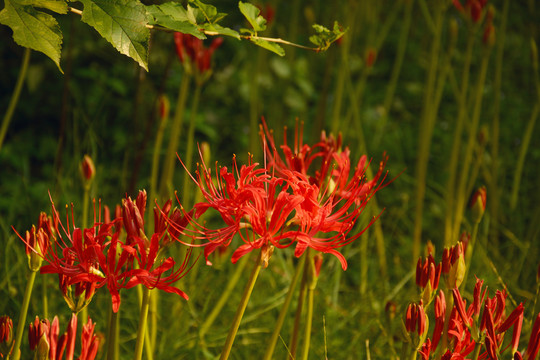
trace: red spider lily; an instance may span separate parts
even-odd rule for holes
[[[419,304],[414,303],[410,303],[407,308],[403,322],[406,332],[407,330],[408,341],[412,343],[415,349],[420,349],[426,338],[429,326],[428,319],[425,313],[421,300]]]
[[[174,35],[176,50],[179,60],[184,64],[189,61],[190,62],[197,65],[197,68],[200,74],[204,73],[210,70],[211,57],[214,51],[223,43],[223,39],[220,37],[214,39],[209,48],[205,48],[202,40],[188,34],[178,33],[177,31]]]
[[[459,0],[453,0],[453,3],[456,9],[460,12],[465,16],[471,18],[474,23],[477,23],[480,19],[483,9],[487,5],[487,0],[467,0],[464,7]]]
[[[418,351],[422,358],[422,360],[429,360],[429,356],[431,351],[431,346],[432,344],[429,338],[428,338],[422,346],[420,350]]]
[[[432,337],[431,348],[436,349],[438,345],[440,339],[443,333],[444,329],[446,313],[446,302],[444,293],[441,289],[435,301],[435,324]]]
[[[12,350],[13,344],[13,322],[9,316],[1,316],[0,319],[0,358],[8,357]]]
[[[433,297],[438,287],[442,267],[441,263],[435,266],[435,261],[432,255],[430,253],[424,263],[420,257],[417,263],[416,274],[416,282],[417,286],[421,288],[422,294],[422,299],[426,305],[431,303]]]
[[[95,325],[89,317],[87,323],[83,327],[81,338],[81,354],[78,360],[92,360],[96,357],[99,346],[99,339],[95,334],[94,336],[94,331]]]
[[[464,257],[465,248],[463,243],[460,240],[458,243],[450,248],[446,248],[443,250],[442,261],[442,267],[441,271],[444,276],[445,282],[448,289],[458,288],[461,284],[463,280],[466,269]]]
[[[532,329],[531,334],[525,354],[527,360],[534,360],[536,357],[540,349],[540,314],[538,314],[534,322]]]
[[[481,220],[485,211],[487,198],[486,188],[483,185],[472,194],[469,206],[472,212],[472,218],[475,223],[479,223]]]

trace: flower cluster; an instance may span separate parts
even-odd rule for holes
[[[383,172],[385,161],[381,162],[378,171],[369,181],[365,174],[369,163],[364,155],[352,172],[349,148],[341,149],[341,138],[335,139],[323,133],[319,142],[312,146],[303,143],[302,130],[297,127],[294,148],[289,147],[286,138],[281,148],[284,157],[279,156],[272,134],[263,122],[261,134],[269,162],[265,168],[251,161],[245,165],[239,166],[234,157],[232,169],[215,166],[215,177],[203,161],[193,177],[206,201],[195,204],[193,216],[186,214],[191,227],[177,230],[181,234],[202,242],[207,263],[211,252],[222,246],[229,246],[234,236],[238,234],[244,243],[233,252],[232,261],[236,262],[239,258],[256,249],[262,249],[265,265],[274,248],[285,248],[295,245],[295,256],[300,257],[308,247],[319,252],[333,254],[340,260],[343,269],[347,269],[347,262],[338,249],[356,240],[365,229],[350,235],[358,218],[374,194],[383,187],[386,176]],[[210,229],[196,220],[210,209],[218,212],[225,225],[217,229]],[[366,228],[376,221],[374,216]]]
[[[106,286],[111,294],[113,311],[117,312],[120,305],[120,290],[141,284],[149,288],[156,288],[188,298],[184,292],[174,286],[175,282],[187,273],[191,250],[180,266],[176,267],[176,261],[171,257],[160,259],[160,250],[166,247],[171,241],[168,233],[169,223],[175,224],[175,229],[182,228],[183,218],[179,210],[171,211],[171,200],[163,206],[161,211],[155,211],[155,224],[153,233],[148,237],[144,225],[144,217],[147,199],[145,191],[141,191],[135,200],[128,198],[124,199],[121,210],[117,211],[118,216],[111,222],[107,209],[104,221],[96,218],[92,227],[84,229],[75,227],[72,214],[70,223],[69,214],[65,225],[61,223],[58,211],[52,202],[52,220],[46,221],[46,215],[40,215],[39,231],[26,232],[26,238],[20,237],[27,244],[27,253],[39,255],[45,263],[40,269],[41,273],[58,273],[60,286],[65,300],[73,312],[78,312],[90,302],[96,289]],[[49,224],[54,225],[51,231]]]
[[[188,71],[192,71],[192,67],[195,66],[199,74],[207,73],[211,68],[211,58],[214,51],[223,43],[223,39],[220,37],[215,38],[208,48],[205,47],[202,40],[191,35],[177,32],[174,35],[177,55],[181,63],[185,66]]]
[[[46,319],[40,320],[37,316],[34,322],[29,325],[28,337],[30,349],[35,354],[35,358],[53,360],[62,360],[60,359],[72,360],[74,357],[77,333],[77,316],[73,313],[66,332],[61,335],[59,333],[59,321],[56,315],[51,323]],[[83,325],[81,337],[81,353],[77,360],[92,360],[96,358],[99,346],[99,338],[94,333],[95,325],[89,317],[87,324]]]

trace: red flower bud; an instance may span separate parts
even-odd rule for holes
[[[81,172],[84,180],[89,182],[94,178],[96,170],[92,159],[89,155],[85,155],[82,160],[81,163]]]

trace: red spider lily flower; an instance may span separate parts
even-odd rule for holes
[[[479,316],[481,308],[481,305],[484,300],[486,293],[487,289],[484,289],[483,293],[482,290],[483,280],[477,278],[477,282],[476,282],[473,294],[473,302],[472,307],[473,311],[473,315],[477,321]]]
[[[457,311],[462,320],[463,324],[467,327],[470,327],[472,324],[472,320],[465,310],[466,308],[466,301],[462,299],[461,295],[458,289],[455,287],[452,291],[453,295],[454,303]]]
[[[420,257],[417,264],[416,273],[416,283],[418,287],[420,287],[422,294],[421,296],[423,301],[426,305],[430,304],[437,290],[440,278],[442,266],[441,263],[435,266],[435,262],[433,257],[430,253],[424,263]]]
[[[448,351],[441,357],[441,360],[465,360],[465,358],[462,354],[454,352],[450,350],[446,350]]]
[[[532,360],[536,359],[536,357],[540,349],[540,312],[536,318],[533,325],[527,348],[525,354],[527,360]]]
[[[81,173],[84,181],[85,181],[85,183],[89,185],[93,179],[95,175],[96,171],[94,163],[92,159],[89,155],[85,155],[82,160],[80,166]]]
[[[25,244],[25,249],[28,259],[28,266],[31,271],[37,271],[41,266],[43,255],[47,252],[50,242],[54,240],[54,225],[52,219],[48,217],[44,212],[41,212],[38,221],[38,225],[37,229],[33,224],[31,231],[26,231],[24,240],[14,228],[14,230],[19,237]]]
[[[129,197],[122,201],[122,218],[125,229],[127,233],[127,238],[126,240],[127,244],[131,244],[136,239],[140,237],[145,237],[144,224],[144,218],[147,200],[147,195],[145,190],[140,191],[135,201],[134,201]]]
[[[0,319],[0,358],[7,358],[11,353],[14,341],[13,336],[13,324],[12,319],[8,316],[1,316]]]
[[[428,338],[422,346],[420,350],[418,351],[422,358],[422,360],[429,360],[429,356],[431,351],[431,348],[432,344],[429,338]]]
[[[215,38],[212,42],[209,48],[205,48],[202,40],[188,34],[178,33],[178,32],[174,34],[174,38],[176,47],[176,51],[180,61],[184,64],[191,63],[196,64],[199,73],[202,74],[210,70],[211,57],[214,51],[223,43],[223,39],[220,37]]]
[[[421,301],[420,304],[412,303],[409,304],[406,311],[404,321],[404,325],[409,337],[409,340],[412,342],[415,349],[419,349],[424,342],[426,338],[429,325],[427,316],[426,315]]]
[[[99,346],[99,339],[95,334],[94,336],[94,331],[95,325],[89,317],[87,323],[83,327],[81,338],[81,354],[78,360],[92,360],[96,357]]]
[[[440,339],[443,333],[444,329],[446,313],[446,302],[444,293],[441,289],[438,296],[436,297],[434,309],[435,315],[435,324],[432,337],[431,348],[436,349],[438,345]]]
[[[443,250],[442,261],[442,267],[441,271],[444,276],[446,285],[448,289],[458,288],[461,284],[463,280],[466,269],[466,266],[464,258],[464,247],[461,241],[455,245],[450,248],[446,248]]]

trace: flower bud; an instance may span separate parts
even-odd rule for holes
[[[368,48],[365,55],[365,63],[367,68],[371,68],[374,64],[376,60],[377,54],[376,50],[373,48]]]
[[[94,163],[92,159],[89,155],[85,155],[82,160],[80,166],[81,173],[85,187],[90,185],[94,177],[96,172]]]
[[[0,316],[0,354],[2,358],[7,358],[11,352],[13,344],[13,324],[11,318],[8,316]]]
[[[472,214],[472,221],[478,224],[481,220],[485,211],[487,198],[486,187],[482,186],[474,192],[471,198],[470,204],[469,206],[471,210]]]

